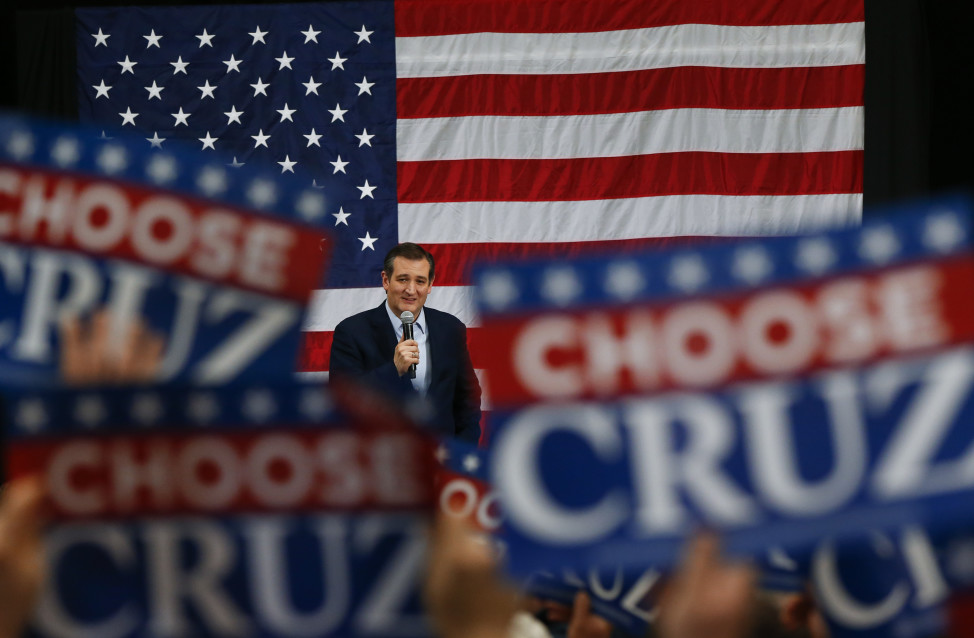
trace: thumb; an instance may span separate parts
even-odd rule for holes
[[[583,591],[578,591],[575,596],[572,608],[571,621],[572,626],[584,621],[590,615],[591,601],[587,593]]]

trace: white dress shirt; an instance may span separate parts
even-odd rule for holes
[[[415,378],[410,380],[414,388],[424,396],[429,387],[431,378],[430,351],[428,340],[428,332],[424,314],[421,310],[413,325],[414,340],[418,342],[420,355]],[[392,311],[387,301],[385,305],[388,315],[395,331],[397,342],[403,337],[403,326],[401,321]]]

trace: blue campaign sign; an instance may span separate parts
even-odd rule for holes
[[[53,638],[86,635],[132,638],[162,635],[341,636],[428,636],[419,596],[424,567],[427,519],[434,500],[432,441],[419,430],[402,423],[374,419],[348,402],[352,398],[315,385],[283,381],[261,384],[235,384],[213,388],[183,385],[71,389],[13,389],[3,397],[1,417],[7,425],[6,460],[10,476],[40,475],[46,486],[54,521],[44,540],[51,573],[33,624],[33,635]]]
[[[42,595],[30,632],[37,637],[62,638],[89,635],[107,638],[132,638],[164,635],[201,636],[247,635],[261,638],[307,636],[399,636],[422,637],[432,635],[423,614],[419,596],[424,566],[426,523],[419,514],[358,514],[278,515],[261,517],[150,519],[134,523],[76,523],[58,526],[45,538],[52,583]]]
[[[967,250],[971,241],[971,201],[963,195],[928,201],[921,201],[887,209],[888,217],[876,216],[856,228],[789,237],[755,237],[702,246],[639,253],[585,256],[570,260],[530,260],[484,263],[474,268],[473,275],[479,312],[485,324],[497,317],[592,307],[613,307],[661,302],[690,296],[723,294],[729,291],[782,284],[897,265]]]
[[[925,359],[890,362],[859,370],[830,371],[807,381],[778,381],[741,385],[713,394],[678,394],[605,402],[538,405],[515,412],[494,412],[496,428],[490,464],[490,480],[502,499],[505,518],[502,537],[507,543],[511,570],[521,574],[552,567],[668,566],[674,563],[685,535],[702,524],[721,531],[729,552],[757,556],[774,546],[794,555],[807,554],[822,538],[835,537],[838,543],[865,528],[883,531],[914,523],[932,531],[974,523],[968,504],[974,487],[974,478],[968,470],[974,450],[974,350],[962,348]]]
[[[179,149],[147,149],[144,139],[106,138],[86,129],[40,122],[14,116],[0,116],[0,386],[58,382],[58,324],[67,316],[88,316],[104,308],[113,318],[112,335],[125,335],[126,327],[139,318],[167,342],[156,377],[159,381],[183,379],[207,385],[294,371],[304,307],[319,279],[331,246],[319,225],[326,207],[325,195],[303,179],[248,166],[232,166],[226,158]]]

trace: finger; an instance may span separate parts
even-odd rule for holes
[[[135,317],[124,328],[124,334],[119,347],[117,364],[118,372],[121,381],[128,380],[138,368],[138,361],[140,357],[140,348],[147,335],[145,325],[141,318]]]
[[[682,574],[688,587],[694,588],[703,583],[719,561],[720,545],[719,537],[713,532],[705,531],[695,536],[689,545],[688,552],[684,560]]]
[[[165,343],[161,336],[145,328],[137,348],[136,355],[131,372],[134,380],[143,381],[150,381],[156,377],[162,362]]]
[[[64,316],[60,322],[60,333],[61,343],[60,347],[61,369],[61,376],[69,383],[76,383],[84,378],[84,369],[86,358],[83,343],[81,322],[77,316]]]
[[[92,372],[93,376],[92,381],[97,382],[109,380],[115,376],[116,361],[109,351],[110,332],[110,316],[106,310],[99,310],[91,320],[90,346],[89,353],[91,357]]]
[[[590,614],[591,605],[591,601],[587,593],[583,591],[580,591],[576,593],[571,613],[571,623],[574,624],[583,622]]]
[[[44,503],[46,492],[42,479],[37,476],[28,476],[13,481],[7,485],[0,500],[0,535],[13,546],[39,539],[39,534],[46,518],[44,514]]]

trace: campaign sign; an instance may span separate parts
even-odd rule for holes
[[[304,187],[305,180],[245,166],[226,165],[222,157],[172,149],[146,149],[145,140],[96,137],[93,131],[0,115],[0,385],[33,385],[57,381],[58,323],[65,315],[87,315],[106,308],[115,322],[112,334],[124,334],[124,327],[139,317],[166,340],[158,380],[186,379],[209,385],[294,370],[304,307],[317,284],[330,249],[323,230],[310,225],[325,213],[322,192]]]
[[[417,429],[381,423],[361,423],[336,407],[333,395],[318,387],[293,383],[206,388],[182,386],[44,391],[12,391],[4,396],[4,416],[8,425],[7,462],[11,475],[41,474],[47,486],[55,523],[44,538],[51,574],[33,622],[33,635],[57,638],[90,635],[122,638],[165,635],[229,636],[427,636],[418,593],[424,568],[427,518],[433,503],[434,458],[430,441]]]
[[[864,369],[826,372],[806,381],[777,381],[747,384],[708,394],[685,393],[600,403],[540,405],[512,413],[494,413],[499,423],[491,456],[490,475],[505,512],[504,534],[513,570],[523,573],[553,565],[671,565],[686,534],[703,525],[720,530],[730,552],[757,555],[772,546],[800,555],[824,537],[842,538],[868,528],[884,531],[915,523],[931,531],[974,523],[969,503],[974,493],[974,427],[974,349],[960,348],[925,359],[878,364]]]
[[[914,214],[865,223],[864,228],[795,238],[751,239],[729,244],[655,254],[589,258],[575,263],[547,262],[482,266],[474,274],[482,319],[481,335],[492,346],[484,354],[492,405],[500,408],[546,401],[607,398],[680,389],[715,388],[740,381],[804,374],[835,367],[861,365],[886,358],[928,351],[970,341],[974,335],[974,303],[966,293],[974,284],[974,261],[970,252],[970,205],[958,198],[916,207]]]

